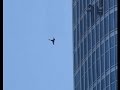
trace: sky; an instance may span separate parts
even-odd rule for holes
[[[72,51],[73,53],[72,46],[72,0],[4,0],[3,3],[3,57],[3,89],[6,90],[73,90],[73,56]],[[53,44],[47,39],[53,39],[51,38],[55,37],[55,45],[51,45]]]

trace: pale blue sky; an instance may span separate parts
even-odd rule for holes
[[[4,71],[4,90],[73,90],[73,66],[72,45],[72,0],[4,0],[4,14],[3,12],[4,18],[4,61],[3,59]],[[54,37],[53,35],[56,39],[54,47],[51,42],[47,39]]]

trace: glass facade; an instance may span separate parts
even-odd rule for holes
[[[117,90],[117,0],[73,0],[72,6],[73,16],[73,53],[74,59],[73,57],[74,65],[74,90]]]

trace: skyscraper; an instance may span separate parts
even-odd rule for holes
[[[72,4],[73,28],[73,49],[74,73],[73,72],[74,80],[74,90],[117,90],[117,0],[73,0]]]

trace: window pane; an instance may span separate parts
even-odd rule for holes
[[[87,24],[86,19],[86,13],[84,16],[84,35],[86,31],[86,24],[87,26],[86,22]]]
[[[88,38],[88,52],[91,48],[91,33],[89,33]]]
[[[101,90],[103,90],[105,86],[105,81],[106,80],[102,79],[101,84]]]
[[[108,23],[109,25],[108,20],[108,15],[104,20],[104,29],[105,27],[104,31],[106,36],[108,33],[108,25],[109,27]],[[106,1],[107,0],[105,0],[105,1]]]
[[[78,0],[80,1],[80,15],[82,15],[82,7],[83,3],[82,5],[82,0]]]
[[[97,86],[97,90],[100,90],[100,83],[98,83]]]
[[[101,74],[103,74],[105,66],[104,65],[105,61],[104,63],[104,54],[101,58]]]
[[[86,56],[87,52],[87,38],[85,38],[84,41],[84,58]]]
[[[87,12],[87,20],[88,24],[87,22],[87,28],[91,27],[90,26],[90,14],[91,13]]]
[[[110,66],[116,65],[115,64],[115,52],[113,47],[111,50],[110,48]]]
[[[83,58],[83,41],[81,44],[81,61]],[[82,61],[81,62],[82,64]]]
[[[103,25],[103,21],[101,21],[100,24],[100,41],[103,37],[104,31]]]
[[[115,71],[114,71],[110,73],[110,83],[114,82],[115,80],[116,74],[115,76]]]
[[[117,17],[117,11],[115,11],[115,28],[117,28],[117,24],[118,24],[117,22],[118,18],[117,20],[118,15]]]
[[[99,51],[99,46],[96,50],[96,59],[98,59],[100,55],[98,54],[100,54]]]
[[[83,90],[84,90],[84,77],[82,77],[81,88]]]
[[[105,53],[105,69],[106,71],[109,67],[109,51]]]
[[[83,20],[81,20],[80,23],[80,33],[82,39],[83,36]]]
[[[115,87],[116,89],[115,84],[114,82],[112,85],[111,83],[111,90],[116,90]]]
[[[95,45],[95,29],[93,29],[92,32],[92,47],[96,46]]]
[[[97,24],[96,29],[96,44],[99,40],[100,32],[99,28],[99,24]]]
[[[90,68],[91,64],[91,56],[89,56],[88,61],[88,68]]]
[[[115,34],[115,45],[117,45],[117,34]]]
[[[79,17],[79,2],[77,2],[77,21]]]
[[[105,53],[109,48],[109,44],[107,39],[105,42]]]
[[[115,44],[115,39],[113,35],[111,38],[110,36],[110,48],[114,46]]]
[[[87,60],[85,63],[85,73],[87,70]]]
[[[92,24],[91,26],[94,24],[94,7],[92,8],[92,11],[91,11],[91,24]],[[93,5],[94,6],[94,5]]]
[[[110,25],[109,29],[111,32],[114,28],[114,14],[112,14],[114,13],[110,14],[109,19],[109,27]]]
[[[93,71],[93,83],[96,79],[96,73],[95,68],[95,64],[92,65],[92,71],[93,69],[92,73]]]
[[[106,88],[109,84],[109,80],[110,82],[109,78],[109,74],[108,74],[105,79],[106,79]]]
[[[91,67],[89,70],[89,87],[92,83],[92,80],[91,73],[92,75],[91,71]]]
[[[83,0],[83,4],[85,10],[86,7],[86,0]]]
[[[85,73],[85,90],[87,90],[88,82],[87,73]]]
[[[76,30],[74,30],[74,47],[76,47]]]
[[[80,71],[76,74],[75,79],[75,85],[79,82],[80,78]]]
[[[100,60],[97,60],[96,64],[97,72],[97,79],[100,75]]]
[[[100,46],[101,54],[102,56],[104,53],[104,43]]]
[[[109,6],[109,1],[108,0],[104,0],[104,11],[106,12],[108,10]]]
[[[77,51],[78,57],[78,68],[80,64],[80,55],[79,51],[80,53],[80,49],[79,47]]]
[[[77,26],[77,43],[79,43],[79,33],[80,35],[79,30],[79,23]]]
[[[114,0],[109,0],[109,4],[110,8],[114,6]]]
[[[96,63],[95,62],[95,52],[93,52],[92,55],[92,64]]]

